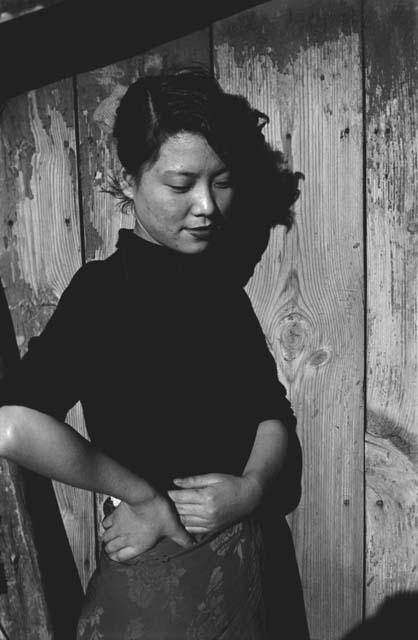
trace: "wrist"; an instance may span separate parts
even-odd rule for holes
[[[152,496],[141,498],[128,505],[133,512],[138,516],[150,522],[152,522],[156,532],[161,536],[166,535],[167,523],[169,523],[172,514],[172,510],[168,501],[163,495],[155,491]]]
[[[150,485],[144,481],[138,479],[138,481],[130,486],[129,495],[124,501],[130,506],[133,507],[142,503],[147,502],[152,502],[154,501],[159,502],[160,499],[163,500],[163,497]]]

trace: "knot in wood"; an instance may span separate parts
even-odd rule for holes
[[[330,353],[325,349],[319,349],[312,354],[309,360],[310,364],[315,367],[319,367],[323,365],[328,361],[330,357]]]
[[[306,321],[299,313],[292,313],[285,317],[282,322],[282,329],[280,335],[280,340],[284,353],[284,360],[292,360],[299,356],[303,349],[306,343],[307,328],[306,327]]]
[[[407,226],[407,231],[412,234],[414,234],[418,232],[418,221],[412,221],[414,222],[410,222]]]

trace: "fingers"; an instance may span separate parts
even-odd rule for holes
[[[118,552],[125,547],[126,547],[126,538],[122,536],[119,536],[108,542],[105,546],[105,550],[108,555]],[[138,553],[138,551],[135,552]]]
[[[193,504],[198,504],[203,502],[205,495],[202,489],[184,489],[180,490],[167,491],[169,496],[176,504],[184,503]]]
[[[205,519],[192,516],[189,516],[185,515],[180,518],[181,521],[184,527],[186,528],[190,526],[208,527],[211,523],[207,520]]]
[[[191,515],[203,517],[207,511],[204,507],[204,505],[196,504],[189,504],[178,503],[176,506],[177,513],[180,515]]]
[[[223,481],[223,474],[209,473],[211,474],[206,474],[175,479],[172,481],[176,484],[182,487],[189,488],[194,488],[203,487]]]
[[[127,546],[129,547],[123,547],[117,551],[108,554],[110,559],[117,562],[127,562],[141,555],[136,548]]]
[[[112,515],[110,515],[108,516],[102,520],[102,527],[106,529],[112,526],[113,520]]]
[[[191,526],[187,526],[186,529],[188,532],[192,534],[207,533],[211,531],[211,529],[207,527]]]
[[[208,518],[206,514],[198,515],[187,513],[179,514],[181,522],[185,529],[191,533],[198,533],[207,532],[213,529],[214,522],[209,516]]]
[[[102,541],[105,543],[107,543],[116,538],[120,537],[119,533],[121,532],[115,530],[115,528],[110,528],[105,531],[101,537]]]
[[[171,536],[172,540],[184,548],[188,548],[194,545],[194,541],[190,534],[182,527],[184,526],[179,526],[176,532]]]

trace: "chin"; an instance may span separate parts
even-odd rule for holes
[[[188,249],[186,252],[192,254],[197,254],[205,252],[209,247],[210,245],[210,243],[200,243],[199,246],[195,246]]]
[[[203,252],[207,250],[211,243],[206,240],[204,241],[197,241],[190,243],[183,243],[177,246],[176,250],[186,254],[198,254]]]

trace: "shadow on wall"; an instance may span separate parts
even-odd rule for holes
[[[391,597],[386,598],[384,602],[373,617],[357,627],[342,639],[345,640],[391,640],[395,638],[400,638],[403,640],[415,640],[418,636],[418,620],[417,616],[418,608],[418,591],[413,592],[401,592]]]
[[[244,286],[252,276],[255,268],[267,247],[271,230],[278,225],[284,225],[288,231],[293,227],[295,214],[292,207],[300,195],[299,182],[305,178],[301,172],[293,172],[289,167],[282,152],[268,147],[264,157],[260,157],[260,165],[257,172],[253,171],[255,166],[251,165],[242,170],[241,183],[244,187],[240,191],[240,195],[235,198],[235,204],[228,216],[228,223],[223,232],[223,241],[221,245],[221,258],[229,265],[228,270],[232,269],[239,282]],[[248,175],[244,173],[250,171]]]

